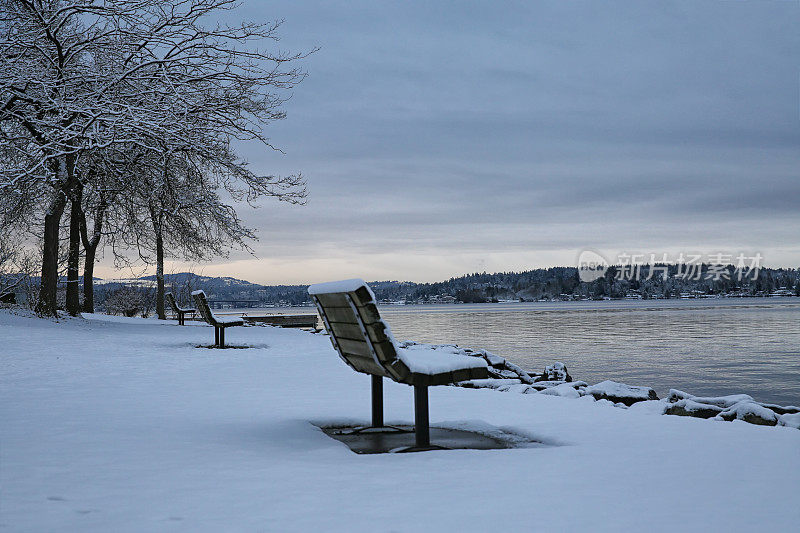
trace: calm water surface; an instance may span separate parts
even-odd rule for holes
[[[433,343],[453,343],[466,347],[489,350],[529,370],[541,371],[545,365],[558,361],[564,362],[573,378],[591,383],[612,379],[630,384],[652,386],[662,398],[672,387],[697,395],[749,394],[760,401],[800,405],[800,298],[745,299],[671,300],[486,304],[382,306],[381,311],[397,339]]]

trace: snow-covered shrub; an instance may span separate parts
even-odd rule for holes
[[[33,275],[36,271],[36,257],[31,251],[24,248],[21,241],[4,233],[0,239],[0,305],[26,305],[31,306],[35,300],[35,294],[38,284]]]
[[[152,311],[155,305],[155,297],[154,292],[151,288],[124,286],[117,289],[107,294],[105,299],[104,306],[106,313],[116,315],[121,315],[132,317],[139,314],[146,318]]]

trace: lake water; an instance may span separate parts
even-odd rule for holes
[[[788,405],[800,405],[800,298],[731,299],[605,301],[593,302],[536,302],[532,303],[380,306],[397,339],[431,343],[454,343],[464,347],[489,350],[529,370],[541,372],[545,365],[561,360],[575,379],[595,383],[606,379],[653,387],[662,398],[672,387],[697,395],[749,394],[758,400]],[[296,308],[286,312],[301,312]]]

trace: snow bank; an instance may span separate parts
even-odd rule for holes
[[[628,407],[627,411],[651,415],[663,415],[665,411],[666,405],[664,401],[660,400],[647,400],[645,401],[637,402]]]
[[[800,429],[800,413],[796,413],[792,414],[784,414],[779,417],[778,425],[785,426],[793,428]]]
[[[581,396],[577,389],[569,383],[562,383],[557,385],[540,391],[539,394],[572,398],[577,398]]]
[[[325,336],[271,327],[242,327],[236,339],[250,349],[224,350],[195,348],[209,337],[211,326],[137,319],[68,319],[57,322],[0,313],[0,525],[6,531],[138,532],[143,531],[493,531],[546,528],[561,531],[612,531],[645,529],[655,531],[792,531],[800,520],[794,500],[800,488],[800,431],[789,426],[797,417],[781,415],[782,427],[768,428],[742,423],[712,423],[685,417],[652,416],[635,405],[627,411],[585,395],[578,399],[536,393],[502,394],[495,391],[444,386],[430,388],[430,423],[489,433],[497,430],[536,439],[546,447],[485,451],[470,450],[370,456],[357,455],[314,426],[368,422],[370,377],[354,372],[341,361]],[[386,423],[410,423],[413,419],[413,388],[384,380]]]

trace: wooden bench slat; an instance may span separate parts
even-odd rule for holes
[[[332,293],[328,294],[321,294],[316,296],[325,309],[337,307],[342,308],[350,308],[349,304],[343,293]]]
[[[388,375],[383,368],[377,366],[371,358],[368,359],[351,353],[344,352],[345,357],[348,361],[350,365],[354,367],[357,371],[369,374],[383,376],[388,376]]]
[[[355,354],[367,358],[372,359],[372,355],[367,344],[364,340],[354,340],[337,337],[337,341],[341,349],[346,352]],[[372,343],[377,356],[382,362],[388,362],[393,361],[396,357],[396,353],[394,347],[389,341],[379,343]]]
[[[340,308],[336,307],[330,308],[325,307],[325,312],[329,321],[334,322],[357,324],[351,308]],[[380,316],[375,306],[366,306],[359,309],[363,321],[365,325],[370,325],[380,321]]]
[[[329,322],[337,338],[341,338],[358,339],[362,337],[361,330],[357,324],[336,322]],[[383,342],[391,340],[384,332],[383,323],[379,324],[375,324],[367,328],[370,338],[374,342]]]

